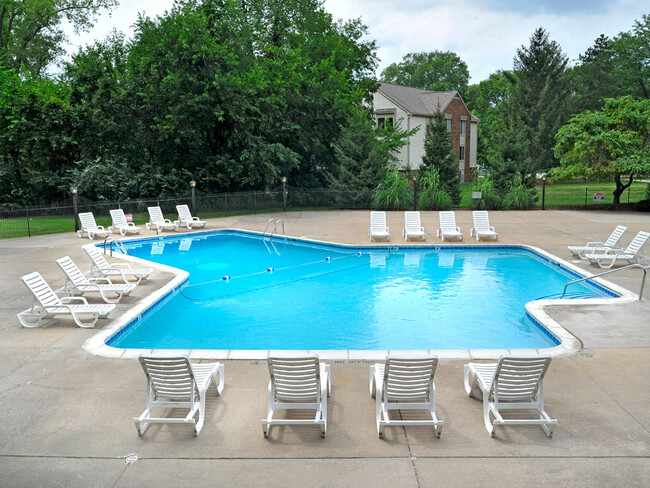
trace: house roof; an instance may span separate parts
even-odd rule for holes
[[[444,111],[453,99],[457,97],[464,103],[458,91],[434,91],[382,82],[380,82],[378,91],[398,105],[403,109],[413,115],[431,117],[439,110]],[[480,120],[470,113],[471,120],[477,122]]]

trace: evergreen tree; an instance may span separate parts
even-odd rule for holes
[[[451,197],[452,203],[456,206],[460,204],[460,194],[458,170],[456,163],[457,156],[453,150],[451,135],[448,130],[442,113],[438,110],[427,127],[424,145],[425,154],[422,159],[422,172],[427,171],[430,167],[435,167],[438,171],[440,178],[440,184],[443,190]]]
[[[574,89],[574,95],[573,112],[581,112],[585,110],[598,110],[602,108],[605,97],[617,97],[621,92],[620,77],[616,70],[616,53],[612,47],[612,40],[601,34],[595,41],[593,46],[587,49],[584,54],[579,55],[580,64],[573,69],[572,76],[572,82]]]
[[[509,77],[516,85],[511,109],[515,111],[525,130],[525,138],[527,142],[530,167],[524,174],[528,174],[557,165],[553,152],[555,134],[568,118],[570,111],[567,102],[570,87],[569,78],[568,58],[555,41],[549,40],[547,32],[542,28],[538,28],[531,37],[529,47],[523,46],[517,50],[517,55],[514,60],[514,74]]]

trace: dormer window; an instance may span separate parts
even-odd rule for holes
[[[392,127],[394,124],[394,120],[392,116],[390,117],[383,116],[381,117],[377,117],[377,126],[383,128],[387,126],[387,125]]]

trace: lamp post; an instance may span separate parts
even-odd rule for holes
[[[415,212],[417,205],[417,177],[415,176],[414,175],[412,179],[413,181],[413,193],[414,191],[413,198],[413,209]]]
[[[195,180],[191,180],[189,184],[190,184],[191,190],[192,210],[192,215],[196,215],[196,182]]]
[[[284,175],[281,179],[282,184],[283,200],[283,211],[286,212],[287,204],[287,179]]]
[[[541,209],[544,210],[545,210],[545,190],[547,177],[546,174],[543,174],[542,179],[542,198]]]
[[[73,207],[75,226],[75,232],[79,231],[78,214],[78,196],[77,191],[78,191],[76,186],[72,186],[71,189],[72,196],[73,200]]]

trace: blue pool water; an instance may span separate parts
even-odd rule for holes
[[[521,248],[452,248],[384,249],[335,247],[275,238],[271,243],[255,235],[229,232],[127,243],[129,254],[182,269],[191,273],[188,281],[139,320],[135,321],[109,340],[109,346],[125,348],[339,350],[478,349],[544,348],[556,345],[558,341],[526,315],[524,305],[529,301],[545,297],[559,297],[565,284],[576,278],[574,274],[532,251]],[[572,292],[591,297],[606,295],[604,291],[590,284],[576,285]]]

